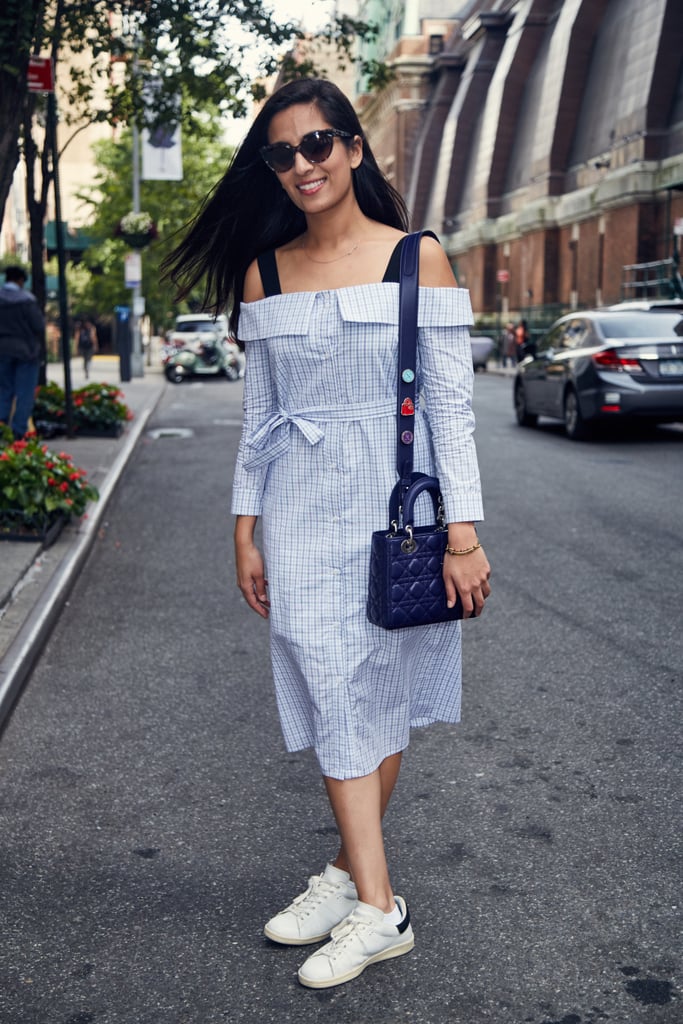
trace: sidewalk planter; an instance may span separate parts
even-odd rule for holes
[[[98,499],[98,490],[87,482],[85,472],[75,467],[70,456],[64,452],[54,453],[33,434],[16,441],[10,431],[4,428],[0,436],[0,540],[36,540],[47,546],[55,540],[64,523],[83,514],[88,503]]]
[[[102,383],[91,383],[72,392],[73,421],[74,435],[81,437],[119,437],[126,423],[134,416],[122,400],[123,394],[116,386]],[[37,431],[43,438],[66,432],[66,404],[64,390],[53,382],[37,388],[34,406],[33,419]]]
[[[60,513],[42,517],[27,517],[23,513],[4,510],[0,515],[0,541],[5,541],[39,543],[45,548],[50,547],[58,538],[67,522],[67,517]]]
[[[89,427],[85,426],[75,426],[75,436],[79,437],[91,437],[116,438],[120,436],[125,428],[123,422],[119,422],[108,426],[106,425]]]

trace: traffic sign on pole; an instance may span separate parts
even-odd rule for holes
[[[48,58],[32,56],[29,60],[27,80],[27,87],[29,92],[54,92],[54,69],[52,60]]]

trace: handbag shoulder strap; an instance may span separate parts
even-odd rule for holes
[[[404,238],[401,250],[399,289],[398,381],[397,386],[397,451],[396,462],[401,494],[408,488],[413,468],[413,451],[416,391],[417,325],[419,282],[419,250],[422,236],[426,234],[436,238],[432,231],[418,231],[410,234]]]

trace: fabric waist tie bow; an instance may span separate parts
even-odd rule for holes
[[[316,424],[335,421],[348,421],[372,419],[395,414],[395,402],[392,401],[371,406],[362,406],[354,405],[325,408],[303,409],[293,413],[280,408],[269,416],[247,439],[248,447],[255,453],[244,462],[244,469],[253,470],[265,465],[276,459],[289,450],[292,427],[296,427],[311,445],[315,445],[324,438],[324,431]]]

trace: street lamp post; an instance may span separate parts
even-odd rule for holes
[[[131,372],[133,377],[144,377],[140,323],[142,312],[142,291],[140,283],[136,283],[133,289],[131,325],[132,342],[131,365]],[[133,190],[132,189],[133,213],[140,213],[140,166],[139,131],[137,124],[133,124],[132,132]]]

